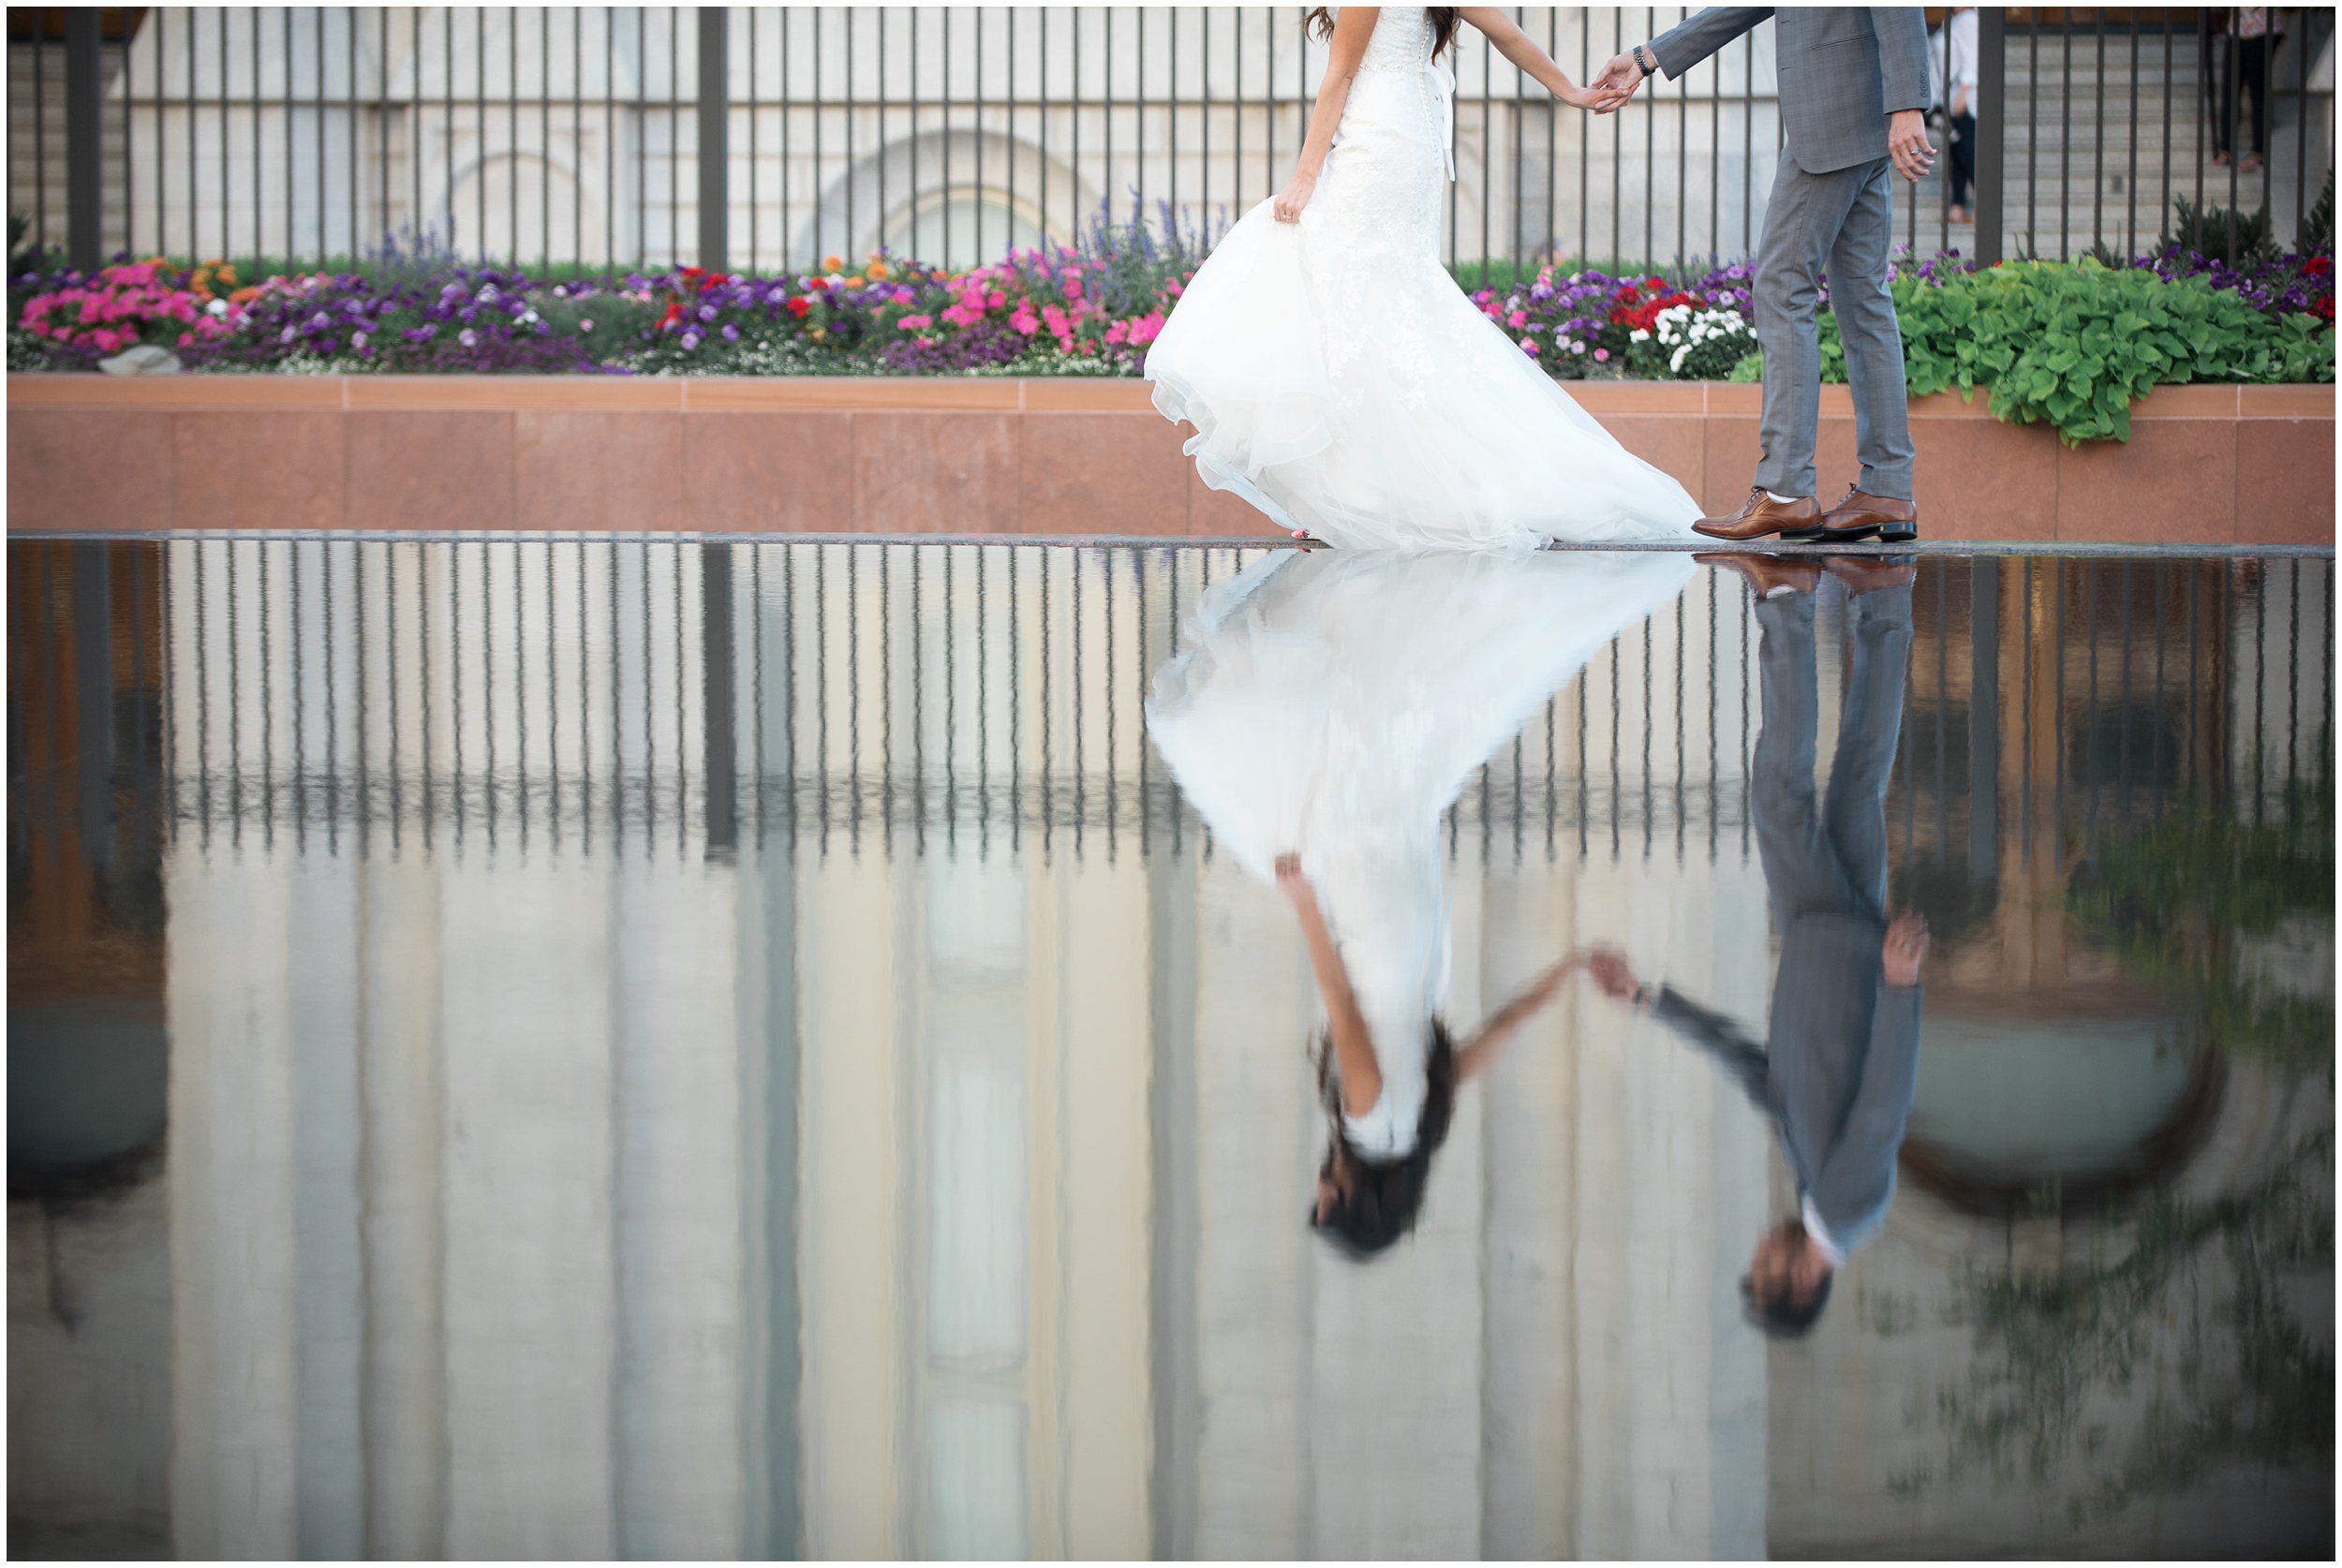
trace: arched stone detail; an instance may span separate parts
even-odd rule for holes
[[[826,254],[856,259],[867,255],[900,220],[922,206],[976,198],[1008,209],[1056,239],[1071,240],[1065,220],[1075,214],[1083,223],[1099,203],[1099,192],[1068,163],[1019,136],[957,127],[897,138],[828,184],[815,211],[792,235],[787,265],[811,265]]]

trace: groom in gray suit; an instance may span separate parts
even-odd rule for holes
[[[1754,1043],[1731,1022],[1669,987],[1639,984],[1620,954],[1600,949],[1589,958],[1589,973],[1608,995],[1636,1003],[1716,1060],[1772,1120],[1800,1192],[1800,1214],[1760,1235],[1742,1289],[1752,1318],[1771,1335],[1801,1335],[1821,1313],[1834,1271],[1881,1227],[1895,1189],[1896,1165],[1916,1084],[1926,924],[1915,914],[1888,918],[1884,795],[1898,743],[1912,624],[1910,565],[1831,556],[1828,569],[1851,589],[1848,682],[1826,797],[1817,805],[1814,784],[1817,712],[1814,593],[1822,571],[1809,560],[1702,556],[1739,569],[1758,594],[1763,722],[1751,779],[1758,849],[1780,945],[1767,1044]]]
[[[1653,74],[1673,80],[1770,16],[1775,19],[1778,88],[1786,139],[1758,252],[1753,290],[1756,336],[1764,352],[1762,456],[1748,500],[1735,517],[1703,519],[1694,526],[1713,538],[1745,540],[1778,533],[1785,540],[1908,540],[1917,538],[1904,357],[1889,283],[1893,215],[1890,167],[1915,182],[1928,172],[1935,153],[1923,129],[1929,85],[1924,11],[1919,7],[1707,7],[1663,35],[1610,60],[1592,85],[1610,94],[1606,113]],[[1815,461],[1819,390],[1816,307],[1822,274],[1829,280],[1855,407],[1860,478],[1826,514],[1818,505]]]

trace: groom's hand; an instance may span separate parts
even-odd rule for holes
[[[1608,100],[1602,109],[1606,112],[1629,99],[1643,81],[1643,72],[1631,52],[1614,55],[1588,85]]]
[[[1916,183],[1931,170],[1936,151],[1927,138],[1922,111],[1907,110],[1890,115],[1890,153],[1897,170],[1909,181]]]

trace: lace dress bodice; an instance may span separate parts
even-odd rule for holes
[[[1361,72],[1416,70],[1428,65],[1430,59],[1430,29],[1426,7],[1386,7],[1382,8],[1360,67]]]

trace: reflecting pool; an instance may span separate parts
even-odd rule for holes
[[[2334,1501],[2332,560],[1925,556],[1915,572],[1699,563],[1681,555],[1399,562],[1273,550],[917,544],[213,540],[102,543],[11,539],[9,556],[9,1519],[14,1555],[567,1557],[2332,1556]],[[1313,1226],[1348,1068],[1311,1064],[1334,1024],[1297,888],[1314,895],[1409,1146],[1435,1149],[1406,1234],[1361,1262]],[[1783,1227],[1798,1267],[1844,1252],[1804,1333],[1759,1328]],[[1463,1049],[1441,1127],[1416,1116],[1433,1013]],[[1925,918],[1920,989],[1896,984],[1890,919]]]

